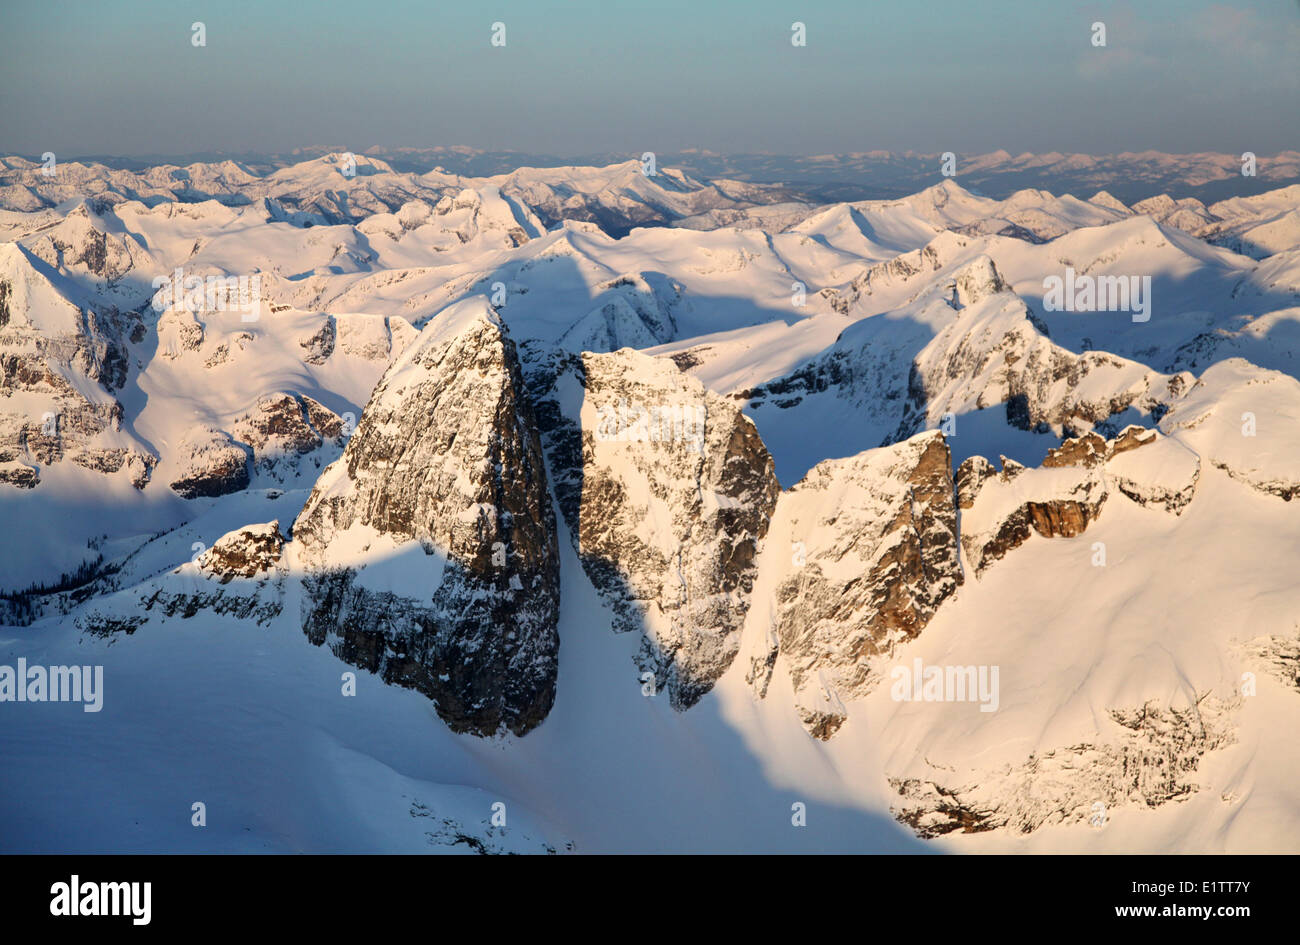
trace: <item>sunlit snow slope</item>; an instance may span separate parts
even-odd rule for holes
[[[5,851],[528,852],[728,851],[965,852],[1300,851],[1300,501],[1300,193],[1295,186],[1209,205],[1174,194],[1137,203],[1027,189],[997,201],[945,180],[904,199],[815,205],[782,190],[625,163],[602,168],[525,168],[491,178],[397,172],[382,160],[331,154],[262,176],[232,162],[133,172],[69,163],[52,182],[32,162],[5,158],[0,216],[0,845]],[[23,667],[102,667],[99,708],[46,700],[16,672]],[[1054,305],[1052,279],[1109,291],[1134,289],[1124,305]]]

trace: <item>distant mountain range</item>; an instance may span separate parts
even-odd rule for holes
[[[1021,189],[1038,188],[1079,195],[1105,189],[1128,204],[1165,192],[1209,202],[1236,196],[1248,196],[1300,181],[1300,150],[1258,156],[1255,176],[1242,175],[1243,155],[1207,152],[1183,154],[1143,151],[1100,156],[1054,152],[1013,154],[1000,150],[981,155],[955,153],[958,182],[989,197],[1004,198]],[[675,167],[695,177],[781,185],[800,190],[815,202],[873,199],[905,196],[940,180],[943,154],[884,150],[810,156],[763,154],[724,154],[703,150],[655,153],[659,165]],[[374,146],[354,152],[385,161],[395,171],[422,174],[437,169],[465,177],[493,177],[527,167],[605,166],[639,158],[644,151],[594,153],[569,156],[460,147],[390,148]],[[259,174],[348,149],[338,146],[303,148],[282,154],[205,154],[130,157],[86,156],[76,159],[122,170],[141,170],[162,164],[219,163],[230,159]]]
[[[179,851],[1278,851],[1299,851],[1300,582],[1300,154],[1264,158],[1249,179],[1230,156],[982,157],[940,176],[938,155],[745,158],[657,155],[654,176],[636,158],[595,165],[503,166],[504,155],[453,150],[148,164],[0,159],[0,667],[92,665],[103,670],[100,707],[0,706],[0,850]],[[853,175],[907,191],[871,199],[820,199]],[[187,811],[201,798],[212,826],[194,830]],[[1201,198],[1216,187],[1263,191]]]

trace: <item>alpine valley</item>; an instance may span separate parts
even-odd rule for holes
[[[478,170],[412,166],[418,157],[328,152],[260,165],[232,160],[139,166],[0,158],[0,849],[9,852],[1300,852],[1300,190],[1292,151],[1238,193],[1214,156],[1123,155],[1115,159],[987,155],[942,178],[938,162],[859,154],[835,166],[895,168],[909,195],[841,203],[808,176],[779,184],[721,176],[761,162],[695,154],[692,160]],[[97,667],[94,712],[66,696],[85,668]],[[981,191],[977,181],[1034,180],[1032,189]],[[1064,185],[1120,183],[1067,194]]]

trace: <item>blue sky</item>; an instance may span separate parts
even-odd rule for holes
[[[531,0],[248,2],[241,0],[39,0],[4,0],[0,20],[0,153],[117,154],[278,151],[316,144],[345,147],[463,145],[553,153],[672,151],[688,148],[804,154],[882,149],[976,153],[995,149],[1103,153],[1143,149],[1272,153],[1300,146],[1300,5],[1296,0],[1144,0],[1140,3],[1064,0],[910,0],[890,4],[788,0],[606,2]],[[807,24],[807,47],[792,47],[789,28],[796,19]],[[492,22],[506,23],[506,47],[489,45]],[[206,24],[207,47],[191,46],[191,23]],[[1090,44],[1094,21],[1106,23],[1107,47]]]

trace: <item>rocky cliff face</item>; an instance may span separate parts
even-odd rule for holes
[[[124,591],[133,604],[125,611],[110,606],[89,608],[76,616],[76,625],[91,636],[110,637],[119,634],[132,635],[155,618],[191,619],[201,614],[214,614],[269,627],[283,613],[288,569],[284,554],[285,539],[278,520],[251,524],[230,531],[182,565]],[[112,572],[103,573],[102,589],[114,587]]]
[[[992,473],[990,464],[981,457],[972,457],[959,468],[957,476],[963,511],[961,522],[963,547],[977,574],[1022,544],[1035,532],[1046,537],[1074,537],[1082,533],[1090,522],[1098,516],[1107,496],[1103,475],[1096,469],[1071,467],[1028,469],[1004,457],[1001,472]]]
[[[147,260],[148,255],[134,237],[113,235],[105,231],[103,222],[99,220],[92,201],[83,201],[56,225],[45,229],[29,241],[29,251],[55,269],[71,270],[97,277],[105,283],[116,283],[134,268],[137,255]]]
[[[1064,441],[1061,446],[1049,451],[1040,468],[1027,468],[1003,457],[1000,473],[984,457],[971,457],[959,467],[956,479],[961,521],[962,545],[977,574],[1025,542],[1033,532],[1047,538],[1079,536],[1100,514],[1108,498],[1117,491],[1138,504],[1179,515],[1194,496],[1200,473],[1200,458],[1179,441],[1161,436],[1158,432],[1131,425],[1109,442],[1094,432]]]
[[[880,444],[896,443],[929,428],[960,434],[963,418],[983,410],[997,410],[1008,425],[1019,429],[1068,437],[1099,429],[1111,436],[1138,414],[1158,420],[1196,381],[1190,373],[1161,374],[1138,362],[1099,351],[1074,352],[1051,341],[1045,325],[1010,288],[989,256],[983,256],[924,281],[916,296],[894,314],[866,317],[848,326],[828,351],[783,377],[735,395],[755,409],[817,409],[804,401],[823,392],[853,404],[856,425],[881,431]],[[880,265],[910,273],[909,253]],[[919,258],[941,270],[940,259],[932,245]]]
[[[1109,484],[1132,501],[1144,506],[1180,515],[1194,497],[1201,474],[1201,458],[1179,439],[1164,436],[1155,431],[1132,427],[1107,444],[1105,468]]]
[[[39,471],[35,468],[14,460],[0,462],[0,482],[22,489],[34,488],[39,483]]]
[[[65,298],[65,290],[50,281],[58,277],[16,244],[0,244],[0,463],[11,471],[0,480],[32,487],[40,481],[38,466],[49,466],[70,458],[82,467],[112,474],[126,467],[134,485],[142,489],[157,458],[123,429],[123,409],[115,394],[126,382],[128,342],[144,331],[137,315],[119,312],[111,306],[77,305]]]
[[[680,710],[693,705],[734,661],[756,571],[756,556],[779,492],[771,458],[751,422],[732,404],[679,371],[673,362],[625,350],[610,354],[558,355],[538,366],[531,378],[557,496],[588,578],[615,610],[615,630],[642,633],[638,665]]]
[[[1004,406],[1007,424],[1022,429],[1068,436],[1081,435],[1129,410],[1158,417],[1195,381],[1191,374],[1162,375],[1136,362],[1098,351],[1072,352],[1051,342],[1043,326],[1004,282],[991,260],[984,256],[955,273],[952,303],[959,313],[914,357],[908,381],[908,395],[898,433],[899,439],[940,423],[947,414],[957,418],[974,410]]]
[[[608,353],[624,347],[643,348],[665,343],[673,339],[677,329],[674,312],[682,303],[682,286],[657,274],[628,273],[597,286],[597,306],[567,329],[557,342],[558,346],[573,353],[589,352]]]
[[[343,444],[344,424],[340,417],[309,396],[280,392],[260,398],[255,407],[235,423],[233,432],[238,439],[252,448],[255,469],[282,476],[297,465],[299,458],[316,451],[327,445],[337,448]]]
[[[505,729],[520,735],[540,724],[553,704],[556,674],[559,579],[556,531],[540,444],[522,382],[514,345],[484,299],[475,297],[441,312],[403,353],[378,385],[341,459],[322,475],[292,530],[299,562],[305,567],[303,624],[311,642],[328,645],[342,659],[380,675],[385,681],[417,689],[434,700],[439,714],[455,731],[489,734]]]
[[[848,717],[843,701],[866,695],[877,683],[882,661],[900,644],[916,637],[963,580],[957,548],[957,524],[950,453],[942,434],[930,431],[895,445],[845,459],[824,461],[779,499],[763,567],[781,567],[784,576],[775,584],[773,652],[751,654],[749,676],[761,696],[778,657],[790,671],[800,718],[813,736],[828,739]]]
[[[967,241],[950,234],[942,234],[931,243],[921,248],[904,253],[869,267],[842,289],[827,288],[819,293],[828,301],[833,309],[841,314],[847,314],[864,298],[883,288],[891,288],[923,274],[931,274],[943,268],[946,249],[953,246],[965,246]]]
[[[242,444],[235,443],[226,432],[202,427],[189,435],[176,449],[176,464],[179,474],[170,484],[170,488],[184,499],[225,495],[247,488],[251,479],[248,468],[249,452]]]

